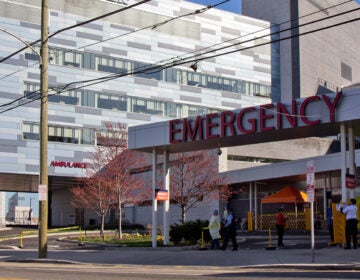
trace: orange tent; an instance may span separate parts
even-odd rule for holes
[[[291,186],[286,186],[286,187],[280,190],[274,194],[261,199],[261,215],[262,213],[262,205],[266,203],[283,203],[294,204],[295,208],[295,223],[297,229],[298,213],[297,204],[303,204],[307,202],[307,194],[298,190]]]
[[[292,203],[299,204],[307,202],[307,197],[306,193],[300,191],[291,186],[286,186],[286,187],[271,195],[261,199],[261,203]]]

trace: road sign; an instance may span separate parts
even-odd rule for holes
[[[314,202],[315,190],[315,178],[314,173],[315,169],[314,162],[312,161],[308,161],[307,164],[307,192],[308,202]]]
[[[347,174],[346,175],[346,188],[349,189],[355,189],[356,182],[355,175]]]
[[[38,188],[39,201],[46,201],[47,199],[47,185],[39,185]]]

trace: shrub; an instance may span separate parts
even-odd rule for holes
[[[203,228],[208,226],[208,221],[204,220],[195,220],[197,221],[192,221],[186,222],[182,224],[175,224],[170,226],[170,231],[169,233],[170,237],[170,241],[174,242],[175,245],[177,245],[183,240],[187,243],[192,244],[196,244],[198,240],[201,240],[201,235]],[[204,241],[208,241],[212,239],[211,238],[208,230],[204,230]]]

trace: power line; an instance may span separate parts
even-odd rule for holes
[[[149,29],[154,29],[159,26],[163,25],[173,20],[192,15],[203,13],[208,10],[215,7],[223,4],[230,0],[227,0],[214,5],[205,6],[205,8],[199,9],[189,13],[175,17],[171,19],[155,24],[148,26],[122,34],[112,37],[96,42],[81,46],[75,49],[76,50],[82,49],[91,46],[125,36],[144,30]],[[266,28],[259,30],[234,38],[200,49],[185,54],[182,56],[203,51],[207,49],[210,49],[216,46],[231,42],[239,39],[245,37],[259,33],[267,30],[270,28]],[[287,23],[291,23],[300,19],[334,8],[353,1],[349,0],[344,2],[336,4],[320,10],[310,13],[292,20],[288,20],[272,26],[270,27],[279,27]],[[0,78],[0,80],[10,76],[21,71],[27,68],[23,68]],[[37,65],[37,62],[29,66],[31,67]],[[63,56],[61,54],[55,57],[56,58]],[[160,61],[156,63],[160,63],[164,61]],[[179,58],[178,56],[174,58]]]
[[[124,7],[108,13],[76,24],[71,26],[66,27],[56,31],[48,36],[47,40],[62,32],[81,26],[85,25],[94,21],[105,18],[118,13],[129,9],[143,4],[148,2],[152,0],[143,0],[139,2],[129,6]],[[0,59],[0,63],[10,58],[15,55],[29,47],[27,47],[27,46],[20,49],[4,58]],[[28,44],[32,45],[41,42],[41,39],[39,39]]]
[[[351,13],[360,9],[360,7],[355,9],[354,9],[320,19],[316,20],[278,31],[258,37],[244,41],[236,43],[230,46],[223,47],[203,53],[199,55],[195,55],[191,57],[185,58],[180,58],[176,61],[170,61],[162,65],[146,66],[140,67],[132,71],[123,72],[123,73],[114,74],[103,77],[92,79],[72,82],[67,84],[63,87],[61,91],[65,90],[69,87],[81,83],[90,83],[98,81],[106,81],[129,75],[132,75],[140,73],[146,73],[151,74],[171,67],[180,65],[188,63],[191,63],[229,54],[242,51],[261,46],[297,37],[301,35],[305,35],[337,26],[359,20],[357,19],[348,21],[336,24],[306,32],[301,34],[289,36],[267,42],[253,46],[246,47],[222,53],[204,57],[200,57],[200,56],[222,50],[242,44],[254,41],[263,38],[275,35],[312,24],[317,23],[321,21],[330,19],[334,17],[341,16],[347,13]],[[79,88],[81,88],[89,85],[83,86]]]
[[[323,27],[305,32],[285,37],[271,41],[252,46],[241,48],[243,49],[233,50],[228,52],[207,57],[202,59],[206,59],[224,55],[245,50],[278,42],[314,33],[335,27],[354,22],[360,20],[360,17]],[[80,83],[90,82],[92,83],[74,88],[70,88],[73,90],[76,89],[80,89],[86,87],[111,80],[121,77],[134,74],[144,72],[139,70],[138,72],[132,71],[133,72],[128,72],[114,76],[113,75],[101,78],[85,81],[80,81],[75,83]],[[191,62],[199,61],[199,58],[188,61],[182,61],[164,66],[161,66],[161,70],[156,70],[158,71],[175,66]],[[62,93],[62,92],[66,91],[68,87],[74,84],[73,82],[64,86],[59,91],[59,87],[52,89],[54,90],[58,89],[57,95]],[[28,103],[19,105],[12,107],[14,108],[4,110],[0,112],[1,113],[19,107]],[[27,103],[33,102],[36,100],[32,100]],[[160,66],[153,66],[155,67],[159,68]],[[153,70],[149,68],[148,70]],[[293,27],[296,28],[298,27]]]
[[[187,58],[179,59],[176,63],[176,61],[169,62],[163,65],[157,65],[145,68],[142,70],[137,70],[129,72],[120,73],[113,75],[103,77],[89,80],[73,82],[65,85],[52,88],[59,94],[67,90],[71,86],[81,83],[91,83],[81,86],[70,89],[80,89],[92,85],[112,80],[120,77],[137,74],[138,73],[151,73],[158,72],[165,69],[175,66],[207,59],[216,57],[257,47],[269,44],[278,42],[292,38],[298,37],[338,26],[349,23],[359,20],[359,18],[351,20],[316,29],[299,34],[290,36],[260,44],[253,46],[245,47],[241,49],[234,50],[227,52],[210,56],[205,57],[203,58],[195,56]],[[279,31],[249,40],[237,43],[227,47],[223,47],[218,49],[207,52],[206,54],[223,49],[247,42],[259,39],[259,38],[266,37],[283,32],[288,31],[292,29],[301,27],[338,16],[358,10],[359,8],[351,10],[325,18],[306,23]],[[18,105],[13,108],[27,104],[28,103]],[[33,99],[29,103],[34,101]]]
[[[125,36],[142,31],[148,29],[155,29],[160,26],[164,25],[174,20],[189,16],[203,13],[212,8],[214,8],[227,2],[231,0],[225,0],[223,1],[213,5],[209,5],[205,7],[186,14],[180,15],[176,17],[170,19],[154,24],[135,30],[122,34],[112,37],[96,42],[81,46],[75,49],[76,50],[82,49],[88,47],[101,43]],[[0,80],[10,76],[23,70],[24,69],[29,68],[27,67],[24,68],[16,71],[7,75],[1,76]],[[30,46],[33,44],[37,43],[39,41],[35,41],[30,44]],[[37,62],[33,64],[30,67],[37,65],[38,64]],[[57,58],[62,56],[62,54],[61,54],[57,56],[55,57]],[[52,34],[58,33],[57,34],[62,30],[60,30]],[[11,54],[11,56],[16,54],[18,52]],[[71,50],[69,51],[73,51],[75,50]],[[67,28],[70,29],[70,27]],[[20,49],[19,52],[21,51]]]

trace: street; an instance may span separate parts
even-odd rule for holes
[[[310,240],[308,233],[287,233],[284,239],[285,249],[266,250],[269,242],[266,232],[238,232],[239,251],[231,251],[231,244],[225,252],[221,250],[209,250],[206,246],[202,248],[198,246],[143,248],[122,247],[100,244],[85,244],[79,247],[79,242],[67,240],[64,235],[48,235],[48,258],[39,259],[37,253],[38,238],[36,236],[24,238],[23,243],[23,248],[19,249],[19,238],[5,239],[0,242],[0,280],[38,280],[45,279],[58,280],[85,279],[89,280],[96,279],[170,279],[174,280],[183,279],[251,279],[360,279],[360,269],[357,250],[346,250],[337,246],[328,246],[327,242],[329,238],[326,232],[319,232],[316,237],[315,263],[311,262]],[[2,232],[2,237],[10,234],[6,233]],[[271,242],[275,247],[275,241]]]
[[[260,269],[255,267],[251,268],[227,267],[193,267],[171,266],[154,266],[132,265],[101,265],[65,264],[18,263],[0,262],[0,269],[1,273],[0,280],[50,280],[67,280],[74,279],[78,280],[113,279],[130,279],[134,280],[147,279],[169,279],[173,280],[182,279],[201,279],[206,280],[214,279],[223,280],[231,278],[246,279],[280,279],[289,280],[295,278],[300,280],[303,279],[359,279],[359,271],[341,271],[321,270],[315,271],[311,270],[295,269],[274,268]]]

